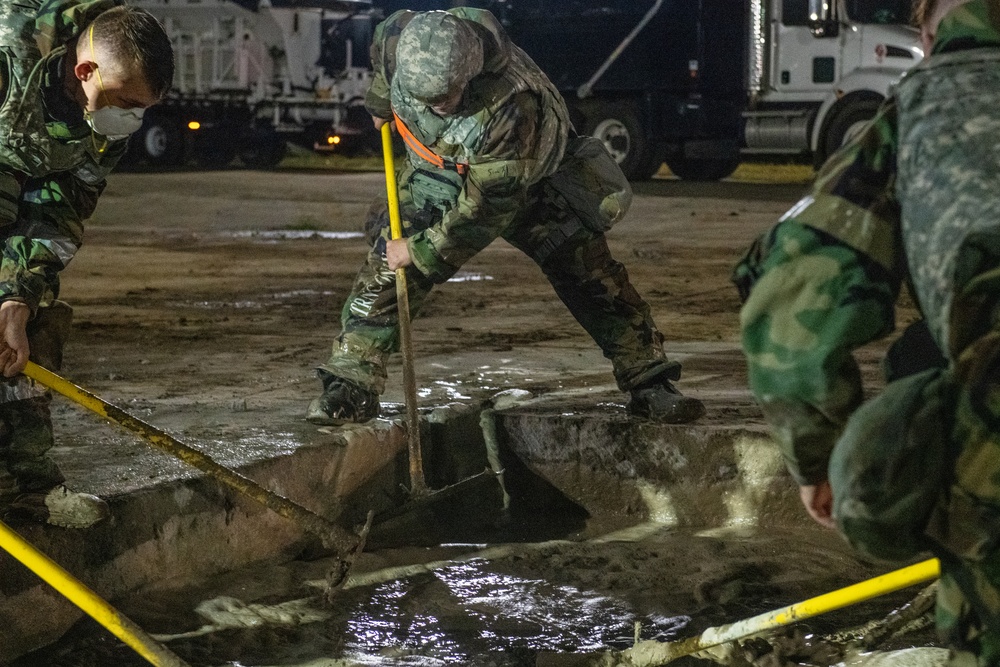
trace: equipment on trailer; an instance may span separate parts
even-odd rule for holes
[[[362,103],[371,78],[368,51],[376,17],[368,0],[130,0],[132,4],[153,13],[165,26],[175,51],[175,81],[166,101],[146,112],[143,126],[130,143],[130,156],[158,165],[170,165],[192,158],[204,166],[223,166],[237,156],[248,166],[269,168],[284,157],[287,140],[309,147],[344,147],[360,140],[368,118]]]

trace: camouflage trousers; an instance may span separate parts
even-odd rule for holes
[[[49,407],[51,398],[48,392],[23,376],[11,379],[0,379],[0,505],[22,492],[46,491],[65,480],[55,463],[47,454],[54,444],[53,431]],[[55,301],[38,309],[37,315],[28,325],[30,359],[43,367],[56,371],[60,369],[63,349],[71,325],[72,309],[65,302]]]
[[[544,181],[532,188],[525,205],[501,237],[536,261],[562,301],[612,363],[617,384],[624,392],[659,375],[676,380],[680,375],[680,364],[667,359],[662,348],[663,337],[652,320],[649,307],[631,284],[625,267],[612,257],[604,235],[590,230],[579,220],[562,197]],[[390,238],[385,201],[376,201],[369,216],[369,242],[373,244],[342,311],[342,329],[328,361],[318,369],[355,382],[380,394],[385,390],[387,356],[399,348],[395,275],[385,262],[385,240]],[[435,284],[411,266],[406,269],[411,314],[416,314]],[[435,222],[420,219],[425,212],[408,211],[404,204],[411,199],[400,193],[405,237]]]
[[[830,471],[839,526],[851,543],[867,554],[914,559],[927,549],[940,559],[942,573],[937,598],[936,621],[939,635],[952,651],[948,665],[955,667],[1000,667],[1000,332],[990,332],[971,345],[951,365],[935,350],[929,349],[930,333],[911,337],[912,326],[890,352],[887,368],[894,383],[855,414],[837,445]],[[941,391],[909,393],[913,407],[892,398],[894,387],[933,374],[938,367],[937,376],[924,387],[937,383]],[[871,465],[858,465],[856,470],[848,470],[843,461],[862,463],[876,450],[899,451],[882,460],[884,472],[874,471]],[[908,440],[919,449],[906,450],[896,434],[909,431]],[[844,454],[852,449],[859,453],[852,457]]]
[[[928,533],[933,543],[931,548],[941,561],[942,573],[937,606],[937,625],[942,638],[952,649],[951,666],[1000,667],[1000,332],[994,331],[982,337],[964,350],[954,365],[957,389],[950,423],[954,461],[948,492],[932,515]]]

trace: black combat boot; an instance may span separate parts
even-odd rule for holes
[[[362,387],[355,383],[322,371],[319,372],[324,388],[323,393],[311,402],[307,410],[306,419],[311,423],[325,425],[341,425],[347,423],[362,423],[377,417],[379,413],[379,396],[376,392]]]
[[[696,420],[705,414],[705,408],[702,402],[694,398],[682,395],[672,384],[669,380],[658,378],[631,390],[631,399],[627,406],[627,410],[630,414],[666,423],[686,423]]]

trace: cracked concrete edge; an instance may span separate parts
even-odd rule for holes
[[[266,560],[294,557],[310,540],[297,525],[201,474],[163,481],[108,498],[112,518],[88,530],[80,531],[37,525],[21,526],[18,533],[108,601],[142,590],[205,577]],[[234,468],[265,487],[325,516],[337,511],[339,498],[359,498],[360,503],[381,495],[372,485],[395,484],[394,478],[405,473],[405,433],[397,426],[382,422],[356,426],[325,435],[286,454],[247,463]],[[0,552],[0,665],[54,641],[82,616],[82,612],[6,553]]]
[[[710,527],[795,524],[801,513],[791,500],[793,487],[774,448],[757,428],[712,425],[667,426],[580,407],[580,396],[555,393],[538,396],[509,390],[484,401],[454,402],[422,410],[422,426],[436,435],[424,465],[433,465],[434,448],[470,450],[469,439],[482,438],[478,416],[485,407],[496,411],[502,441],[532,470],[594,515],[612,516],[618,524],[653,520],[674,525]],[[107,599],[224,572],[269,559],[290,558],[307,543],[302,531],[286,520],[200,474],[173,479],[111,497],[112,519],[88,531],[75,531],[28,525],[20,530],[27,539]],[[382,510],[408,479],[405,431],[401,417],[360,425],[320,430],[317,438],[283,454],[246,463],[236,469],[266,487],[328,517],[343,510],[342,523],[359,520],[369,509]],[[0,556],[0,663],[55,641],[82,613],[6,554]],[[561,400],[575,402],[575,410],[567,411]],[[468,472],[461,468],[450,471],[462,478]],[[462,465],[479,466],[476,457]]]

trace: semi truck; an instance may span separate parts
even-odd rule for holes
[[[820,163],[869,121],[893,84],[923,57],[918,31],[909,25],[911,0],[470,0],[463,4],[489,9],[501,20],[515,42],[529,54],[564,94],[577,129],[602,139],[630,179],[644,179],[655,173],[664,162],[680,179],[717,180],[731,174],[745,155],[788,155]]]
[[[368,52],[376,14],[369,0],[130,0],[131,4],[147,10],[163,22],[175,51],[175,81],[165,101],[147,111],[142,128],[130,141],[129,157],[156,165],[169,165],[192,159],[205,166],[222,166],[238,156],[249,167],[270,167],[283,158],[288,140],[312,147],[327,141],[349,141],[363,129],[363,98],[371,78]]]

